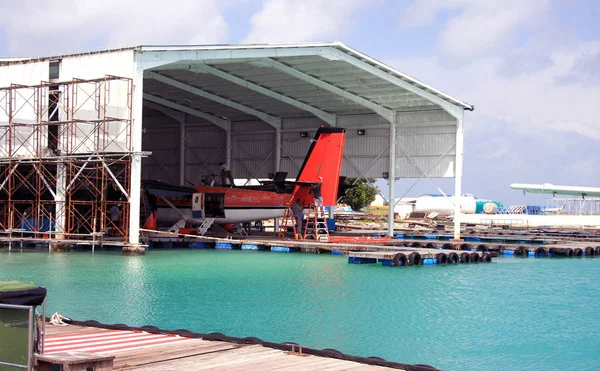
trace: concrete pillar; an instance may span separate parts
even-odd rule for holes
[[[142,131],[143,127],[142,123],[143,111],[143,55],[140,51],[135,53],[135,72],[133,80],[133,97],[132,146],[130,186],[129,203],[129,236],[128,247],[124,248],[124,252],[144,252],[139,247],[139,235],[140,219],[139,221],[140,207],[141,179],[142,161],[141,150],[142,152]]]
[[[454,239],[459,241],[461,237],[460,232],[460,220],[461,216],[460,207],[460,203],[458,199],[462,194],[462,174],[463,170],[464,134],[463,123],[464,111],[461,111],[457,118],[456,144],[455,177],[455,191],[454,193],[457,199],[455,203],[454,226]]]
[[[57,165],[56,183],[55,202],[55,223],[54,230],[56,231],[55,238],[57,239],[61,239],[64,237],[65,225],[66,196],[66,183],[65,164],[62,162],[58,162]]]

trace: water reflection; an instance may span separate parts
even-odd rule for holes
[[[148,320],[153,316],[152,309],[154,306],[154,295],[151,288],[150,276],[148,270],[148,266],[145,264],[146,256],[123,256],[123,263],[119,274],[120,280],[120,292],[117,296],[123,298],[120,309],[127,314],[127,318],[132,326],[137,326],[149,324]]]
[[[49,312],[57,311],[76,319],[94,319],[106,323],[123,323],[135,326],[149,324],[168,329],[184,328],[199,332],[221,332],[233,336],[254,336],[274,342],[291,341],[317,348],[334,348],[351,354],[381,357],[405,363],[425,363],[448,369],[600,369],[600,359],[595,355],[600,337],[600,325],[593,321],[600,309],[600,286],[593,284],[600,273],[600,259],[498,259],[496,263],[482,264],[401,268],[347,264],[346,258],[322,255],[206,250],[188,251],[153,251],[142,257],[127,257],[114,253],[97,252],[93,255],[85,253],[0,253],[0,279],[15,279],[48,286]]]

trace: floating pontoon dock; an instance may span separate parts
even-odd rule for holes
[[[44,354],[37,357],[59,365],[61,360],[70,361],[76,356],[80,360],[87,355],[91,360],[100,356],[110,359],[114,357],[112,370],[231,370],[236,369],[259,370],[313,370],[317,369],[338,370],[379,370],[400,369],[410,371],[431,371],[436,369],[432,367],[405,364],[387,361],[376,357],[365,358],[347,355],[332,349],[318,350],[291,343],[282,344],[265,342],[257,338],[235,338],[216,333],[208,334],[198,334],[183,330],[173,331],[163,331],[151,326],[133,328],[123,325],[103,325],[96,322],[95,326],[91,323],[79,323],[88,325],[47,326],[44,344]]]

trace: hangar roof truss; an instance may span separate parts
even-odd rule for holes
[[[253,120],[257,118],[276,128],[281,128],[281,119],[308,117],[316,117],[331,126],[336,126],[338,116],[376,113],[392,123],[397,112],[429,110],[442,108],[456,118],[461,115],[463,110],[473,110],[472,106],[446,94],[340,43],[332,43],[282,46],[261,45],[187,46],[143,46],[136,48],[137,60],[141,61],[144,71],[144,99],[200,117],[199,113],[206,115],[207,120],[226,130],[230,122]]]

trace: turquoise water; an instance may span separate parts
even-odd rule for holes
[[[448,370],[600,370],[600,364],[600,286],[600,259],[567,259],[499,258],[490,264],[396,268],[377,265],[350,265],[342,256],[239,251],[191,250],[154,250],[141,257],[126,257],[114,252],[80,253],[0,252],[0,280],[11,279],[29,281],[48,287],[48,310],[79,320],[93,319],[105,323],[124,323],[132,326],[151,325],[166,329],[187,329],[202,333],[218,332],[237,337],[255,336],[273,342],[290,341],[316,348],[333,348],[353,355],[382,357],[391,361],[429,364]]]

